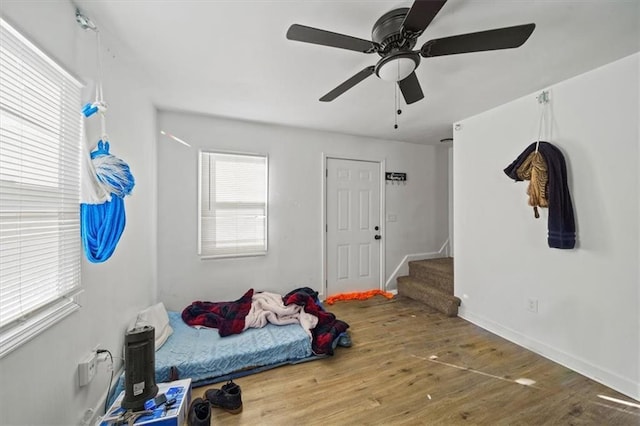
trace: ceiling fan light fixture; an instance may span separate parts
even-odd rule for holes
[[[387,81],[395,82],[403,80],[411,74],[417,67],[419,63],[420,57],[412,52],[405,52],[400,54],[390,55],[385,57],[380,60],[376,66],[375,71],[377,76],[381,79]]]
[[[322,103],[331,101],[375,73],[380,79],[395,82],[407,105],[414,103],[424,98],[418,77],[414,70],[419,66],[422,57],[427,58],[465,53],[480,52],[520,47],[529,37],[535,28],[533,23],[456,35],[429,40],[418,50],[413,50],[419,38],[449,0],[413,0],[411,6],[396,8],[382,15],[374,24],[370,41],[343,34],[297,24],[291,25],[286,35],[287,39],[349,50],[367,54],[377,53],[381,58],[375,66],[368,66],[345,81],[319,99]]]

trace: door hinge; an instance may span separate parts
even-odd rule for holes
[[[328,177],[328,169],[325,169],[325,176]]]
[[[328,224],[326,224],[325,227],[325,232],[328,232]]]

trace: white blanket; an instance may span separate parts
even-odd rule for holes
[[[295,323],[299,323],[311,338],[312,337],[311,330],[315,328],[318,322],[318,318],[304,311],[303,307],[294,304],[285,306],[282,300],[282,296],[278,294],[266,292],[262,292],[253,294],[251,308],[245,319],[245,330],[249,328],[259,328],[264,327],[268,323],[279,325],[285,325]]]

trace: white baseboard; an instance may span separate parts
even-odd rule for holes
[[[458,316],[482,328],[508,340],[533,352],[551,360],[634,399],[640,401],[640,384],[618,374],[599,367],[585,360],[536,340],[484,317],[465,310],[464,303],[459,309]]]

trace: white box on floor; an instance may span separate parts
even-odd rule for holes
[[[184,379],[171,382],[161,383],[158,384],[158,395],[163,394],[167,394],[170,398],[175,397],[176,401],[171,406],[167,407],[163,405],[153,410],[153,414],[149,414],[140,417],[135,421],[134,425],[171,426],[181,426],[185,423],[188,411],[191,401],[191,379]],[[106,426],[116,424],[117,420],[121,419],[120,415],[127,411],[121,408],[121,403],[124,397],[125,391],[122,391],[105,414],[100,424],[102,426]]]

